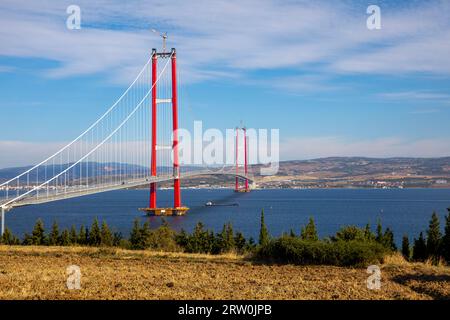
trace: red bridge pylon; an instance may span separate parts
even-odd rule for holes
[[[236,153],[235,157],[236,167],[235,188],[235,192],[250,192],[248,180],[246,177],[244,180],[244,186],[243,188],[239,186],[239,179],[240,181],[239,172],[239,131],[243,131],[244,149],[244,174],[247,178],[248,174],[248,156],[247,139],[248,141],[246,129],[245,127],[240,128],[236,126]]]
[[[149,208],[140,209],[151,215],[183,215],[190,209],[181,205],[180,174],[179,162],[178,117],[177,94],[176,51],[173,47],[170,53],[165,52],[157,53],[156,49],[152,49],[152,129],[151,152],[151,177],[157,177],[157,152],[158,148],[157,143],[157,108],[159,100],[157,96],[157,67],[158,57],[171,59],[171,76],[172,96],[170,100],[172,107],[172,115],[173,133],[172,137],[173,165],[174,193],[174,202],[173,207],[165,208],[157,207],[157,182],[150,183],[150,195]],[[167,99],[161,99],[162,102],[167,102]]]

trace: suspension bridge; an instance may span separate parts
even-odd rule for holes
[[[149,207],[140,209],[151,215],[184,215],[189,208],[182,203],[180,179],[204,175],[228,175],[235,176],[235,192],[246,192],[250,191],[249,184],[253,180],[247,166],[247,134],[245,128],[236,127],[235,152],[235,165],[212,170],[202,166],[179,166],[177,55],[174,48],[166,53],[165,46],[162,52],[153,49],[150,57],[131,84],[110,108],[103,115],[76,138],[52,155],[13,178],[0,184],[1,234],[5,233],[5,213],[19,206],[34,205],[110,191],[149,185]],[[168,208],[157,207],[157,183],[173,180],[173,206]],[[239,157],[241,153],[245,154],[243,164]]]

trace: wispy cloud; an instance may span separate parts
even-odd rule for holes
[[[432,114],[440,112],[440,110],[439,109],[435,109],[431,108],[429,109],[420,109],[411,111],[410,114],[422,115],[423,114]]]
[[[354,156],[377,157],[396,157],[400,156],[407,157],[435,157],[450,156],[450,139],[427,139],[411,140],[395,137],[389,137],[374,139],[359,140],[349,139],[342,137],[327,136],[325,137],[314,137],[292,138],[282,141],[280,147],[280,153],[284,160],[295,159],[309,159],[334,156]]]
[[[399,92],[383,93],[379,95],[380,97],[389,99],[394,100],[450,100],[450,94],[437,92],[427,91],[407,91],[405,92]]]
[[[38,163],[57,151],[65,145],[64,143],[58,143],[54,142],[42,143],[19,141],[0,141],[0,149],[2,155],[0,161],[0,168],[25,166]]]
[[[343,156],[358,156],[383,158],[390,157],[439,157],[450,156],[450,139],[424,139],[412,140],[396,137],[386,137],[374,139],[354,139],[338,136],[316,136],[312,137],[299,137],[284,139],[280,142],[280,160],[287,160],[310,159],[326,157]],[[0,141],[0,150],[2,150],[2,156],[0,159],[0,168],[23,166],[35,164],[41,161],[58,150],[66,144],[63,142],[37,142],[15,141]],[[142,149],[142,145],[131,145],[129,150]]]
[[[5,73],[12,72],[16,69],[14,67],[8,66],[0,65],[0,73]]]
[[[446,1],[415,2],[412,6],[382,9],[383,29],[376,31],[367,31],[365,7],[354,8],[354,3],[329,1],[299,2],[283,2],[272,0],[231,1],[227,0],[205,1],[162,1],[129,1],[126,5],[121,1],[77,1],[82,10],[82,30],[70,31],[65,28],[66,8],[70,1],[41,1],[37,2],[5,0],[0,5],[0,19],[2,26],[0,33],[0,55],[48,59],[59,62],[60,66],[47,73],[52,76],[60,77],[103,72],[113,69],[123,74],[143,63],[148,56],[150,48],[160,43],[160,39],[148,30],[153,27],[169,31],[170,45],[176,46],[183,58],[181,67],[185,70],[187,81],[203,81],[229,74],[245,74],[250,70],[288,68],[295,70],[311,70],[337,74],[359,73],[396,75],[400,73],[429,73],[450,75],[450,4]]]

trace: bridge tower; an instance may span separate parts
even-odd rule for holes
[[[176,51],[173,47],[170,53],[165,51],[158,53],[156,49],[152,49],[152,113],[152,128],[151,151],[151,176],[157,178],[157,151],[159,147],[163,148],[164,146],[157,146],[157,118],[158,104],[170,102],[172,105],[172,138],[173,166],[174,192],[174,198],[173,207],[169,208],[161,208],[157,207],[157,182],[150,182],[150,195],[149,208],[141,209],[151,215],[183,215],[189,209],[181,204],[180,176],[179,159],[178,121],[177,79],[176,58]],[[171,91],[172,95],[171,99],[159,99],[157,96],[157,66],[158,58],[166,59],[171,58]]]
[[[236,153],[235,157],[236,167],[235,188],[235,192],[250,192],[248,179],[246,178],[244,180],[244,186],[242,189],[239,185],[239,132],[241,131],[243,132],[244,148],[244,173],[246,177],[248,176],[248,154],[247,141],[248,139],[246,129],[245,127],[240,128],[236,126]]]

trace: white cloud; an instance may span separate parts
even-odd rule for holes
[[[376,157],[435,157],[450,156],[450,139],[431,139],[409,140],[393,137],[361,140],[351,140],[340,137],[332,137],[314,137],[292,138],[281,141],[280,149],[281,159],[287,160],[300,159],[311,159],[324,157],[345,156],[353,156]]]
[[[14,71],[14,68],[10,66],[8,66],[0,65],[0,73],[6,73]]]
[[[65,145],[64,143],[49,142],[47,143],[40,143],[20,141],[0,141],[1,158],[0,159],[0,168],[26,166],[38,163],[45,159],[52,154],[57,151]]]
[[[427,91],[405,91],[403,92],[397,92],[383,93],[379,95],[381,97],[394,100],[449,100],[450,98],[450,94],[437,92]]]
[[[290,68],[293,72],[306,69],[330,73],[379,73],[393,75],[401,73],[430,73],[450,75],[450,41],[449,22],[450,4],[446,1],[416,2],[403,8],[386,7],[382,6],[382,30],[367,31],[365,8],[352,3],[329,1],[315,1],[283,2],[272,0],[231,1],[227,0],[204,1],[136,1],[77,1],[82,11],[82,30],[69,31],[65,28],[66,8],[70,1],[42,1],[38,2],[3,0],[0,6],[0,42],[0,55],[43,58],[59,62],[60,66],[48,73],[52,76],[68,76],[76,74],[87,74],[115,70],[119,79],[129,80],[130,76],[124,77],[131,70],[137,70],[147,58],[150,48],[160,44],[160,39],[149,31],[152,27],[169,31],[169,46],[177,46],[186,81],[202,81],[225,75],[239,76],[251,70],[264,69]]]
[[[359,156],[380,158],[393,157],[439,157],[450,156],[450,139],[427,139],[411,140],[395,137],[387,137],[375,139],[364,139],[354,140],[342,137],[326,136],[318,136],[314,137],[302,137],[283,139],[280,142],[280,160],[298,160],[340,156]],[[36,164],[45,159],[65,145],[63,142],[58,143],[50,142],[45,143],[18,141],[0,141],[1,158],[0,159],[0,168],[24,166]],[[142,145],[130,143],[128,148],[132,154],[132,150],[143,150]],[[89,160],[95,161],[95,157]],[[127,162],[132,163],[130,158]]]

